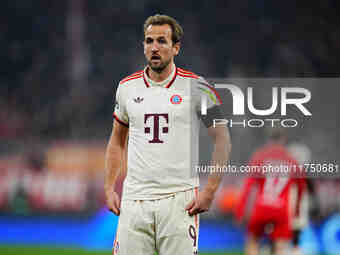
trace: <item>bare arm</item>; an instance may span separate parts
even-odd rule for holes
[[[224,166],[228,160],[231,149],[231,144],[229,132],[227,127],[223,126],[218,126],[214,127],[212,126],[208,128],[208,134],[212,137],[214,144],[214,150],[212,154],[212,163],[216,168],[216,169]],[[203,190],[199,193],[198,198],[194,199],[186,208],[189,212],[190,215],[203,212],[208,211],[214,198],[216,190],[217,190],[222,179],[221,173],[213,173],[208,177],[208,181]]]
[[[212,165],[216,166],[216,168],[223,167],[227,162],[229,158],[229,155],[231,151],[231,144],[230,137],[228,129],[224,126],[218,126],[214,127],[210,127],[208,130],[209,134],[212,138],[214,142],[214,150],[212,156]],[[222,174],[216,173],[212,174],[208,177],[208,183],[203,189],[212,194],[215,193],[222,179]]]
[[[116,180],[120,173],[126,169],[123,169],[126,164],[125,160],[126,158],[125,153],[126,145],[126,141],[128,133],[128,128],[122,125],[116,121],[114,121],[113,129],[107,146],[105,158],[105,182],[104,186],[107,203],[108,208],[112,211],[117,215],[121,214],[120,213],[120,200],[117,193],[114,190]]]

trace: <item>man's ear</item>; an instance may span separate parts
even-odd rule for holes
[[[178,42],[173,45],[174,55],[177,56],[178,55],[180,51],[181,44],[182,43]]]

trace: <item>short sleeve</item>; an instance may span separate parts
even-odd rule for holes
[[[201,77],[197,78],[199,79],[195,79],[195,90],[196,90],[195,94],[197,98],[196,102],[198,102],[196,108],[199,115],[205,126],[208,127],[213,126],[214,120],[219,119],[223,119],[222,109],[221,108],[222,102],[220,97],[213,85],[209,84],[206,80]]]
[[[200,96],[201,102],[202,104],[202,100],[206,100],[207,106],[208,109],[213,107],[214,106],[218,106],[222,105],[222,101],[219,95],[212,84],[209,84],[203,77],[199,77],[195,82],[197,83],[196,88],[198,89],[198,93]]]
[[[115,101],[114,105],[114,109],[113,118],[121,124],[127,127],[129,126],[129,120],[128,115],[126,109],[126,101],[124,98],[124,92],[121,86],[119,85],[116,91]]]

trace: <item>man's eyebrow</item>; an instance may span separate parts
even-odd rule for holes
[[[165,35],[161,35],[157,36],[157,34],[155,37],[156,39],[161,38],[166,38],[166,36]],[[145,38],[154,38],[150,35],[146,35]]]

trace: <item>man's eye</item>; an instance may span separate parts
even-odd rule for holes
[[[166,44],[167,43],[165,39],[160,39],[157,41],[161,44]]]
[[[147,44],[149,44],[153,42],[154,41],[150,38],[147,38],[146,41]]]

